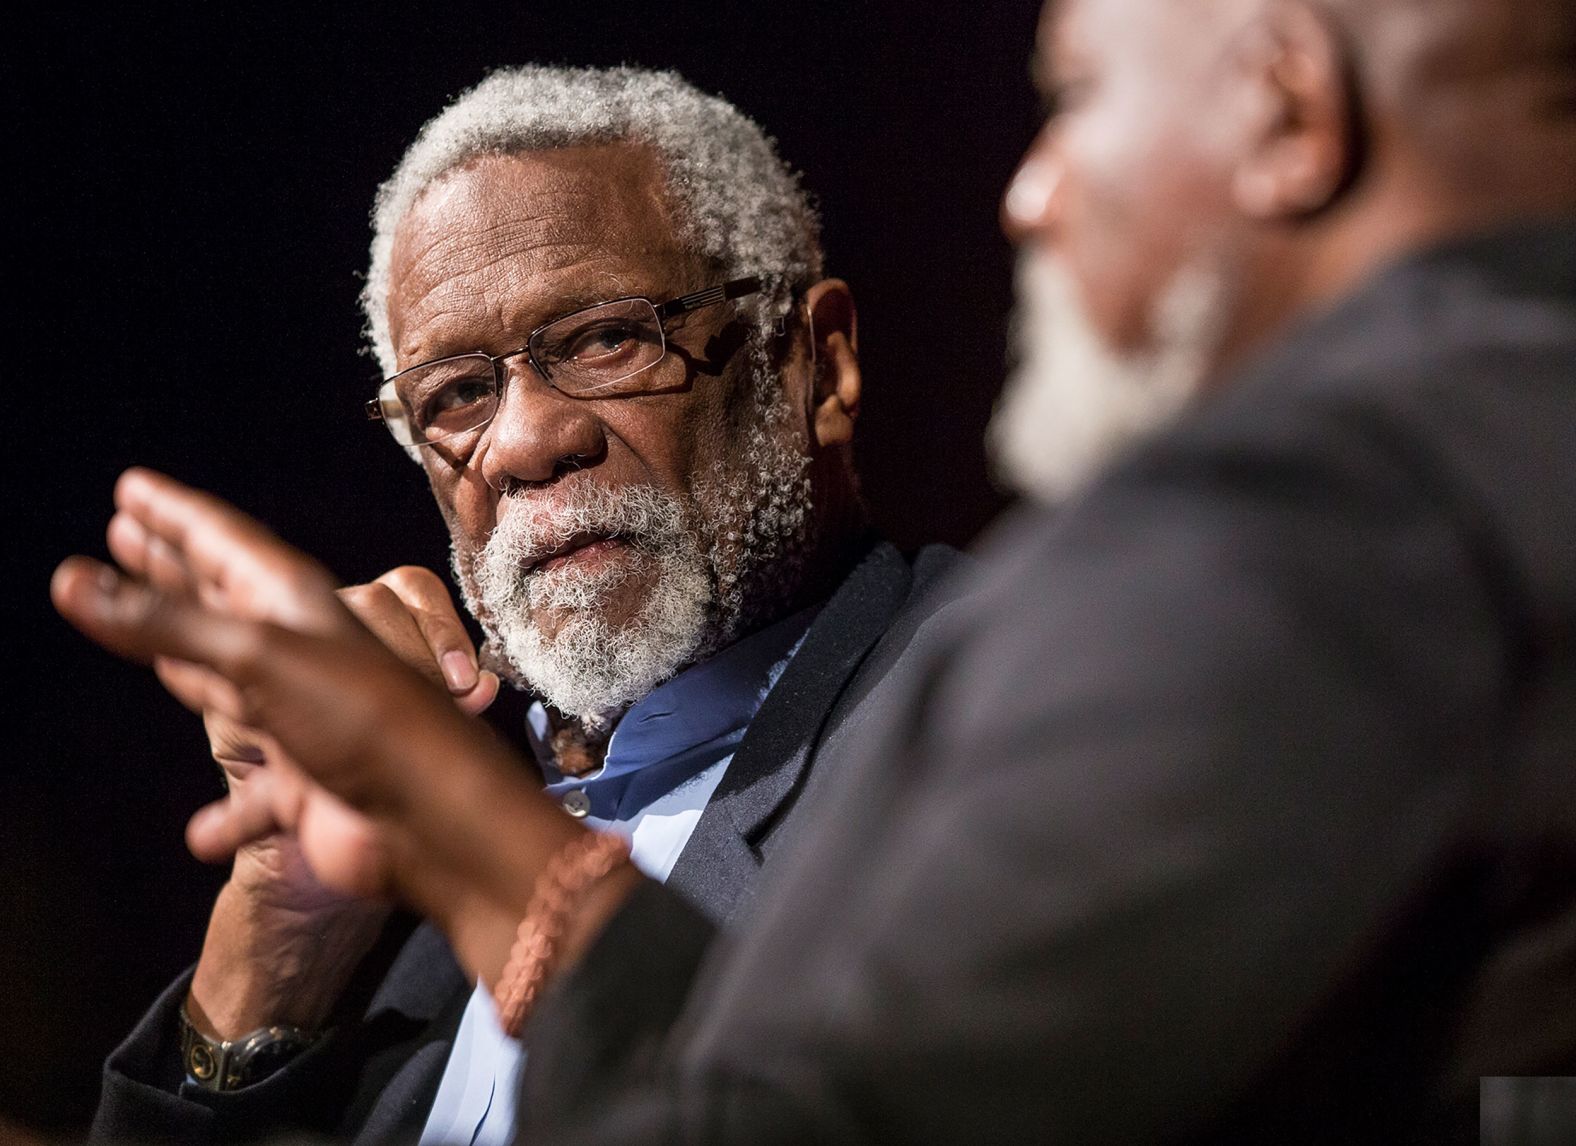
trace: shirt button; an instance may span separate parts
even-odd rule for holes
[[[575,789],[566,793],[562,799],[562,807],[572,816],[578,819],[586,817],[590,809],[590,801],[583,790]]]

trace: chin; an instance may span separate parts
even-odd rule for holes
[[[704,654],[716,622],[715,597],[708,581],[694,570],[668,569],[647,592],[621,595],[618,601],[601,607],[549,608],[516,615],[494,616],[488,639],[501,652],[525,686],[564,715],[591,721],[625,709]]]
[[[649,586],[641,586],[634,592],[622,593],[616,598],[607,602],[578,607],[548,606],[526,609],[523,621],[551,643],[561,632],[577,624],[585,624],[607,632],[618,632],[628,629],[640,619],[649,593]]]

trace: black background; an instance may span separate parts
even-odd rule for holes
[[[197,721],[164,695],[148,671],[118,663],[71,632],[47,607],[48,572],[68,552],[100,553],[114,475],[130,463],[150,464],[229,497],[352,581],[410,561],[445,568],[447,544],[419,471],[358,413],[376,372],[360,349],[357,295],[372,194],[423,121],[494,66],[532,61],[673,66],[703,89],[722,92],[768,128],[822,203],[830,272],[850,280],[859,303],[866,400],[859,429],[861,466],[877,521],[898,543],[967,542],[1002,503],[987,480],[979,439],[1002,373],[1012,254],[995,227],[999,190],[1037,124],[1026,72],[1037,0],[945,5],[852,3],[601,5],[557,1],[506,5],[387,4],[336,12],[179,10],[57,11],[7,48],[9,314],[3,355],[6,633],[11,637],[0,814],[0,1116],[60,1133],[79,1129],[95,1097],[99,1061],[166,981],[194,957],[220,871],[192,861],[180,840],[185,815],[220,791]]]

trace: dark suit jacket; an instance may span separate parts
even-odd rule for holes
[[[389,963],[374,956],[353,989],[370,992],[361,1021],[341,1027],[268,1080],[233,1094],[213,1094],[184,1083],[176,1049],[177,1009],[188,989],[189,973],[172,985],[105,1066],[104,1087],[92,1134],[94,1140],[230,1141],[310,1132],[370,1142],[415,1138],[424,1124],[471,988],[442,936],[425,924],[411,933]],[[958,555],[941,547],[926,548],[910,564],[890,545],[878,542],[869,549],[815,618],[799,650],[757,713],[670,876],[666,886],[714,924],[725,921],[750,894],[761,864],[774,852],[825,738],[846,735],[862,723],[862,700],[896,664],[922,644],[928,623],[945,598],[942,575]]]
[[[708,927],[657,887],[638,892],[531,1021],[526,1142],[1442,1143],[1475,1141],[1479,1076],[1576,1074],[1576,222],[1462,241],[1407,261],[1301,329],[1179,426],[1127,459],[1061,517],[1026,512],[999,530],[968,599],[956,605],[870,753],[836,765],[795,826],[796,848],[762,885],[756,913],[708,949]]]

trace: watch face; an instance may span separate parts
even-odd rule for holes
[[[199,1042],[192,1045],[189,1050],[187,1066],[190,1074],[200,1082],[207,1082],[214,1077],[217,1070],[217,1060],[212,1050],[206,1045]]]
[[[254,1035],[236,1050],[232,1070],[238,1086],[250,1085],[268,1077],[310,1045],[310,1040],[296,1033],[275,1029]]]

